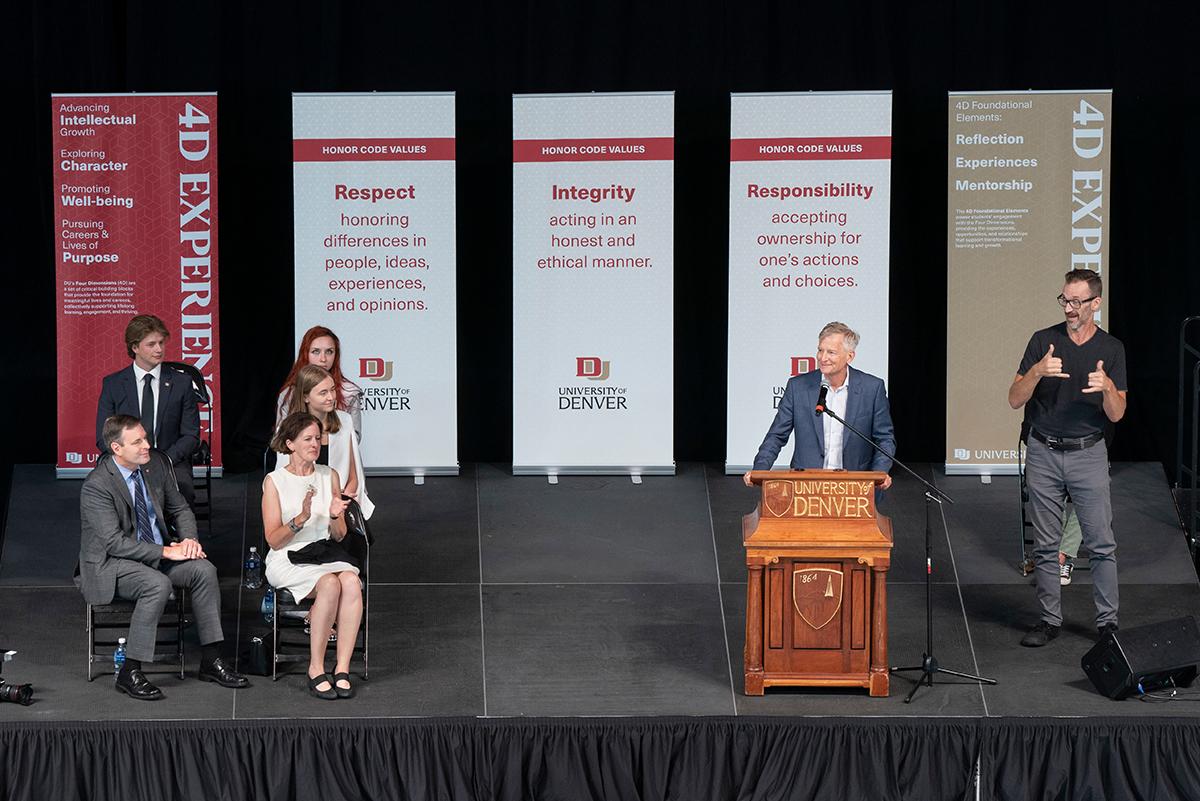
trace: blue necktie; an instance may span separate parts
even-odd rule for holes
[[[155,538],[152,530],[147,503],[145,496],[145,489],[140,469],[133,471],[134,487],[136,524],[138,540],[146,543],[155,544]]]

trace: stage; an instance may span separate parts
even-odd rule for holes
[[[92,743],[175,742],[176,786],[236,797],[332,782],[311,759],[380,774],[327,797],[496,798],[549,797],[636,797],[889,798],[973,798],[977,763],[982,798],[1078,797],[1088,788],[1137,787],[1127,762],[1162,784],[1141,797],[1175,797],[1169,787],[1196,788],[1199,729],[1192,703],[1114,702],[1096,693],[1078,663],[1096,639],[1088,571],[1079,569],[1063,594],[1065,624],[1060,638],[1041,650],[1021,648],[1018,640],[1037,619],[1032,580],[1016,570],[1021,551],[1016,478],[947,477],[939,466],[919,469],[959,503],[934,510],[935,652],[943,666],[999,679],[994,687],[949,677],[903,704],[915,676],[893,675],[890,698],[869,698],[865,691],[772,689],[757,699],[741,693],[745,582],[739,518],[754,507],[756,493],[714,464],[683,463],[674,477],[561,477],[557,486],[533,477],[513,477],[507,465],[466,465],[458,478],[372,478],[371,678],[351,701],[323,702],[307,696],[301,666],[277,682],[256,675],[249,690],[229,691],[193,678],[199,649],[189,644],[190,677],[152,676],[167,698],[139,704],[114,691],[110,674],[86,681],[84,603],[70,576],[78,553],[78,481],[56,481],[50,465],[16,465],[0,570],[0,646],[20,652],[4,669],[5,679],[33,683],[37,700],[30,708],[3,704],[1,785],[10,797],[21,797],[42,770],[67,771],[62,797],[97,798],[120,790],[111,761],[87,762]],[[1117,463],[1112,468],[1123,629],[1197,612],[1200,589],[1164,472],[1156,463]],[[261,542],[259,473],[215,480],[215,517],[205,547],[223,577],[226,636],[242,647],[267,628],[259,613],[260,592],[240,591],[240,562],[249,546]],[[891,664],[919,664],[924,646],[924,501],[917,483],[900,475],[880,509],[894,520],[895,546],[888,584]],[[844,765],[858,784],[833,784],[825,765]],[[368,749],[370,760],[359,753],[330,757],[339,741]],[[225,750],[241,767],[215,760]]]

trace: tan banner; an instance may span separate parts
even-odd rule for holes
[[[949,99],[947,383],[946,469],[949,474],[1015,474],[1021,412],[1008,407],[1007,393],[1031,333],[1064,320],[1055,298],[1062,289],[1064,273],[1078,266],[1095,270],[1107,279],[1111,120],[1111,91],[1070,92],[952,93]],[[1097,313],[1097,322],[1107,328],[1107,301]]]

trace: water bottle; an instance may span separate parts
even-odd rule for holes
[[[118,639],[118,643],[113,655],[114,675],[114,682],[116,681],[116,677],[123,667],[126,659],[126,639],[122,637]]]
[[[254,590],[261,588],[263,582],[262,563],[255,546],[251,546],[249,550],[248,556],[244,564],[244,588]]]
[[[274,590],[269,585],[263,597],[260,608],[264,621],[272,624],[274,615],[275,607]]]

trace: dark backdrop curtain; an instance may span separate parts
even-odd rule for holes
[[[1177,323],[1200,310],[1195,185],[1200,169],[1188,149],[1196,121],[1194,41],[1200,15],[1196,4],[942,3],[729,1],[561,3],[257,3],[45,0],[14,4],[5,10],[5,290],[10,364],[21,368],[1,402],[11,425],[2,460],[49,463],[55,456],[55,303],[49,93],[219,90],[221,347],[226,461],[234,468],[255,467],[271,422],[271,400],[294,355],[291,304],[293,267],[290,91],[457,90],[460,450],[463,461],[511,459],[511,93],[676,89],[676,458],[720,461],[724,456],[729,91],[894,89],[890,390],[902,457],[940,462],[944,443],[946,91],[1039,88],[1114,88],[1111,191],[1111,330],[1127,344],[1131,388],[1129,413],[1119,429],[1113,458],[1173,461]],[[1014,373],[1019,353],[995,353],[994,369]],[[1047,325],[1060,319],[1052,298],[1030,298],[1045,307]]]

